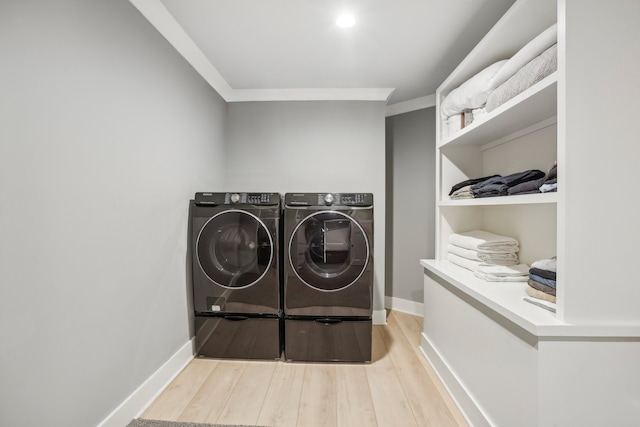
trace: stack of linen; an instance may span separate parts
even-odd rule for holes
[[[507,196],[510,188],[528,181],[535,181],[545,177],[544,172],[536,169],[532,169],[526,171],[514,173],[506,176],[502,176],[491,178],[471,186],[474,198],[478,198],[502,196]]]
[[[526,293],[531,297],[555,303],[556,301],[556,275],[557,261],[556,257],[551,257],[553,258],[539,260],[532,263],[528,276],[528,283],[529,287],[526,288]]]
[[[454,200],[458,199],[462,199],[473,198],[473,193],[472,186],[492,178],[500,177],[500,175],[485,176],[487,177],[469,179],[454,185],[449,192],[449,196]]]
[[[478,120],[486,120],[488,115],[499,107],[552,73],[557,70],[557,24],[554,24],[535,37],[508,59],[500,59],[482,69],[447,94],[440,105],[440,112],[443,123],[443,137],[448,138],[452,137],[463,128]]]
[[[499,235],[482,230],[473,230],[460,233],[454,233],[449,236],[449,241],[447,259],[454,264],[472,271],[478,277],[488,281],[510,281],[527,282],[529,275],[529,266],[525,264],[520,264],[517,253],[519,249],[519,242],[514,238]]]
[[[480,264],[474,272],[474,275],[486,281],[501,282],[527,282],[529,266],[525,264],[519,264],[508,266],[485,264]]]
[[[507,189],[508,195],[529,194],[549,192],[553,192],[557,191],[557,162],[554,163],[549,170],[546,175],[538,179],[531,180],[522,182]]]
[[[557,191],[557,163],[554,163],[547,174],[537,169],[532,169],[520,172],[513,173],[505,176],[497,175],[486,176],[481,178],[473,178],[458,183],[452,186],[449,195],[452,200],[492,197]]]

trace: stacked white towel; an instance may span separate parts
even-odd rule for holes
[[[519,249],[519,243],[516,239],[482,230],[473,230],[465,232],[454,233],[449,236],[449,241],[447,259],[454,264],[473,271],[476,276],[488,281],[527,281],[529,267],[525,264],[520,264],[517,253]]]
[[[516,282],[527,282],[529,275],[529,266],[526,264],[519,264],[510,266],[506,266],[486,264],[480,264],[474,272],[474,275],[487,281]]]

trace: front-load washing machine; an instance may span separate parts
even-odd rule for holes
[[[278,359],[281,355],[281,326],[282,320],[279,242],[280,236],[281,198],[278,193],[197,193],[190,208],[191,226],[191,247],[193,294],[193,304],[195,312],[195,345],[198,356],[226,358],[266,359]]]
[[[285,247],[284,278],[284,326],[285,358],[289,360],[310,361],[339,361],[362,362],[371,361],[371,348],[373,293],[373,195],[369,193],[286,193],[284,205],[284,243]]]

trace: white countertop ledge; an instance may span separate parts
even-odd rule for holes
[[[553,312],[524,301],[527,296],[525,289],[528,285],[524,282],[489,282],[474,276],[472,272],[447,261],[440,261],[429,259],[421,259],[420,264],[424,267],[426,274],[430,273],[449,283],[453,286],[495,312],[539,338],[550,337],[640,337],[640,324],[571,324],[558,320]]]

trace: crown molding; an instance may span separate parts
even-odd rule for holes
[[[233,90],[222,76],[199,48],[165,7],[160,0],[129,0],[132,5],[137,8],[140,12],[194,68],[219,94],[223,99],[227,100],[232,96]]]
[[[279,101],[382,101],[387,102],[395,88],[287,88],[277,89],[233,89],[227,102]]]
[[[385,116],[388,117],[409,112],[432,107],[436,106],[436,94],[425,96],[402,102],[395,104],[389,105],[386,107]]]

